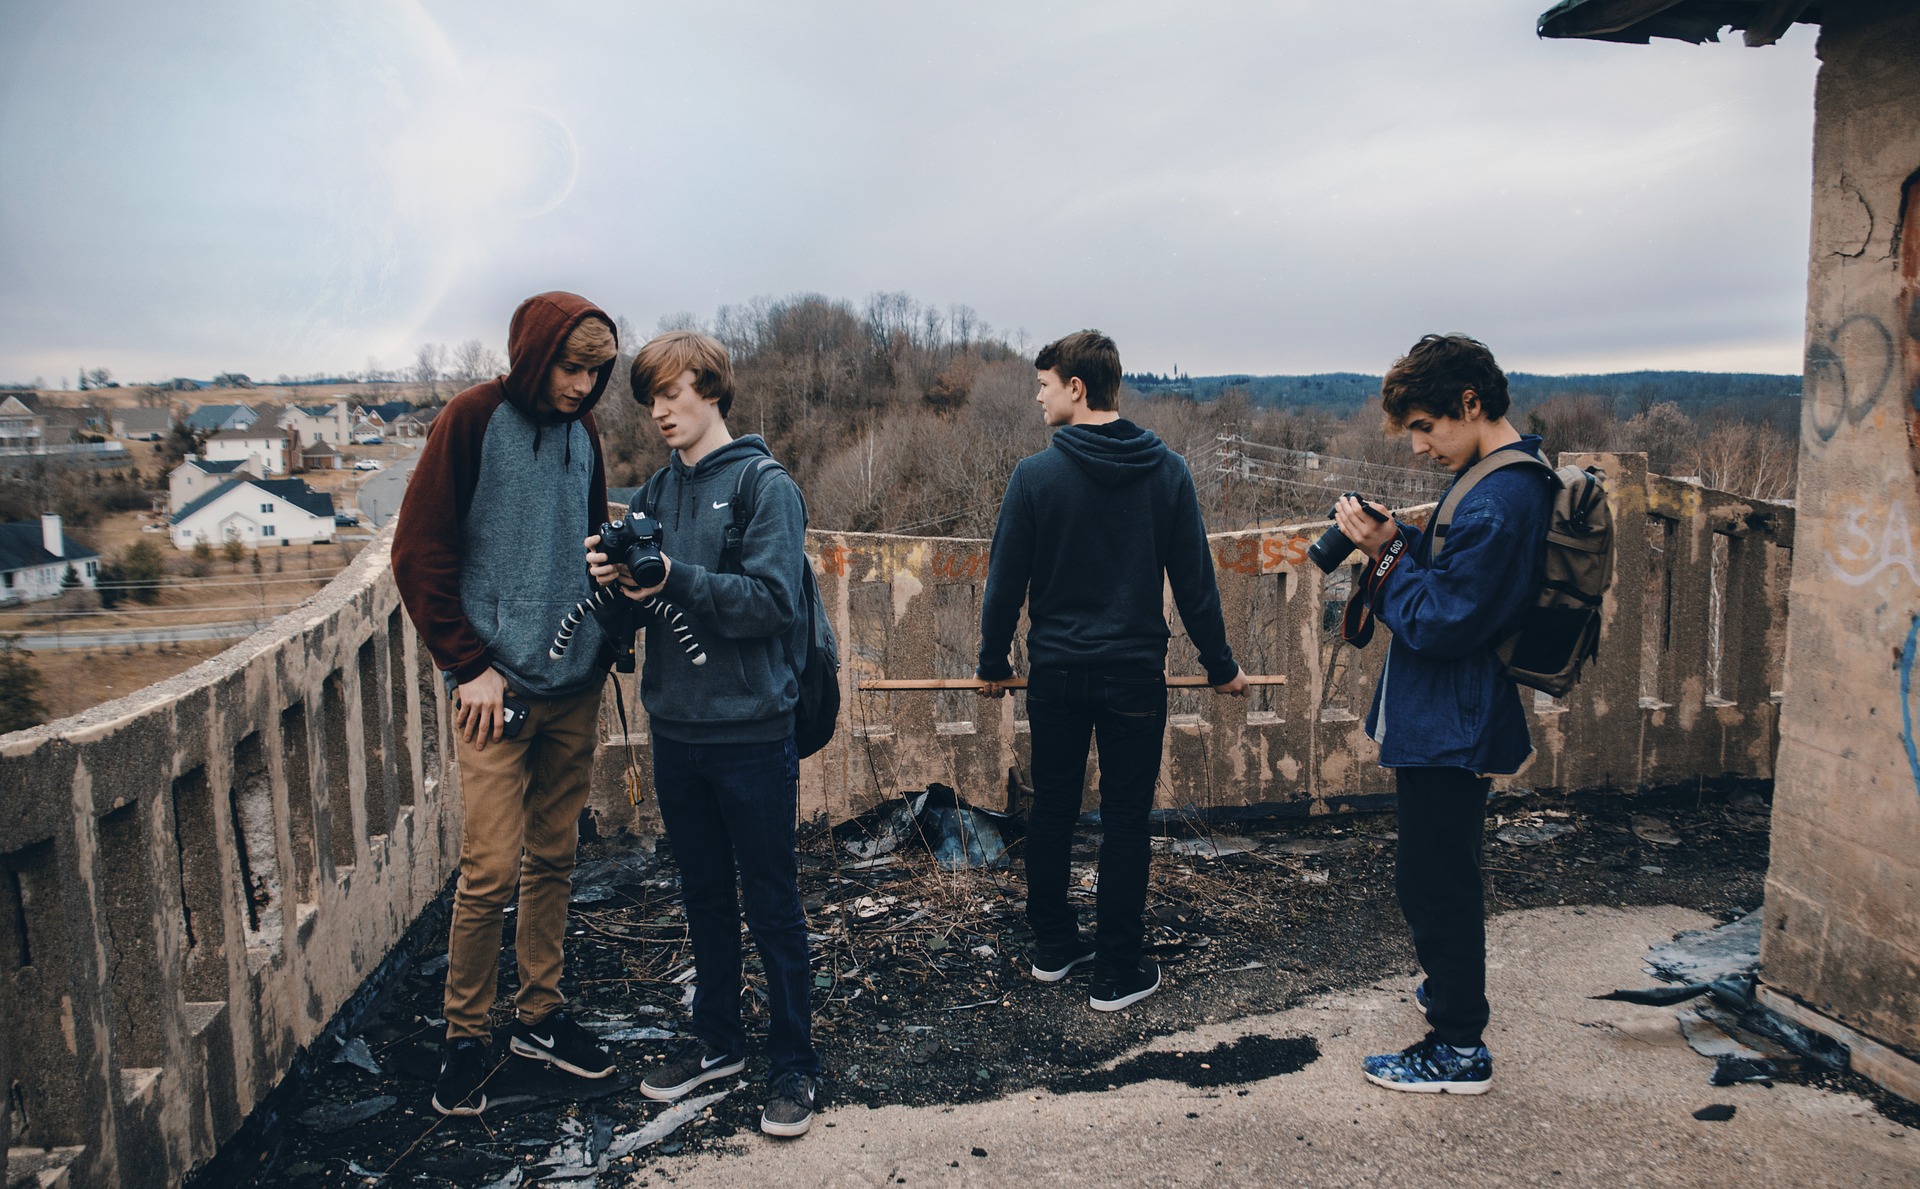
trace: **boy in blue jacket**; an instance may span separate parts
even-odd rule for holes
[[[1552,496],[1549,476],[1535,467],[1508,467],[1485,476],[1459,504],[1440,554],[1433,554],[1431,531],[1372,517],[1350,496],[1337,502],[1334,520],[1371,562],[1348,613],[1348,640],[1364,645],[1375,615],[1393,634],[1365,729],[1380,746],[1380,765],[1395,770],[1398,824],[1396,890],[1425,978],[1415,993],[1431,1027],[1426,1039],[1398,1053],[1364,1058],[1367,1079],[1393,1090],[1479,1094],[1490,1088],[1492,1061],[1482,1037],[1491,1012],[1485,994],[1484,888],[1480,863],[1490,776],[1516,773],[1533,752],[1519,693],[1492,651],[1536,593]],[[1391,367],[1382,383],[1383,409],[1390,428],[1408,432],[1413,451],[1460,475],[1494,451],[1512,449],[1539,455],[1540,437],[1520,434],[1508,421],[1507,379],[1484,344],[1461,335],[1427,335]]]

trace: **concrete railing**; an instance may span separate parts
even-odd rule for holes
[[[200,667],[129,697],[0,742],[0,1086],[12,1087],[7,1131],[20,1163],[67,1167],[73,1185],[171,1185],[213,1153],[364,981],[447,880],[457,861],[461,821],[442,693],[396,595],[388,565],[390,530],[313,602]],[[1646,475],[1639,456],[1587,456],[1611,475],[1618,554],[1598,663],[1565,701],[1531,700],[1537,757],[1510,785],[1630,788],[1699,777],[1771,776],[1792,510]],[[1231,639],[1247,671],[1288,677],[1241,700],[1176,690],[1159,799],[1163,808],[1317,813],[1388,805],[1391,785],[1361,727],[1385,642],[1356,653],[1331,632],[1352,583],[1351,566],[1325,578],[1304,557],[1322,524],[1222,534],[1212,539]],[[991,805],[1027,770],[1022,698],[985,702],[968,692],[868,693],[853,688],[869,677],[960,677],[972,674],[988,549],[984,541],[815,532],[809,542],[843,651],[843,720],[833,744],[802,764],[802,814],[840,818],[936,779]],[[627,677],[632,739],[624,739],[607,698],[591,808],[600,831],[657,829],[650,789],[635,810],[622,783],[630,744],[644,787],[651,769],[645,720]],[[1169,672],[1198,673],[1189,643],[1176,634]]]
[[[214,659],[134,695],[0,741],[0,1087],[8,1087],[6,1128],[13,1171],[28,1163],[78,1186],[174,1185],[231,1135],[442,888],[458,856],[462,810],[442,778],[443,697],[397,598],[383,538],[309,604]]]

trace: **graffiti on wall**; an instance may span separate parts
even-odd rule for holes
[[[1912,701],[1912,678],[1916,649],[1920,644],[1920,616],[1916,616],[1907,636],[1900,656],[1899,673],[1902,708],[1902,738],[1916,792],[1920,792],[1920,748],[1916,747]]]
[[[1894,336],[1879,318],[1869,313],[1853,313],[1843,320],[1809,348],[1806,362],[1809,408],[1806,424],[1820,443],[1830,442],[1843,425],[1858,425],[1880,402],[1895,374],[1898,358]]]
[[[1826,551],[1827,562],[1836,579],[1850,586],[1864,586],[1891,570],[1902,570],[1911,582],[1920,587],[1920,559],[1916,555],[1910,521],[1903,502],[1896,500],[1885,512],[1879,514],[1864,504],[1839,504],[1832,533],[1833,543]]]

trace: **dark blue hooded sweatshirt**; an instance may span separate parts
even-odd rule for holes
[[[1028,653],[1031,665],[1045,667],[1137,664],[1164,670],[1169,629],[1164,614],[1163,574],[1211,684],[1229,682],[1239,670],[1227,641],[1208,540],[1190,472],[1184,460],[1151,432],[1123,419],[1099,425],[1068,425],[1056,430],[1050,448],[1018,463],[1005,494],[992,545],[983,609],[978,675],[989,680],[1012,676],[1008,657],[1023,602],[1029,612]]]

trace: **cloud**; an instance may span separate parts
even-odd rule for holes
[[[86,363],[131,378],[237,369],[268,375],[402,362],[420,340],[501,339],[507,312],[528,291],[574,287],[645,328],[661,314],[807,289],[850,298],[897,288],[1044,336],[1087,324],[1115,333],[1131,367],[1188,372],[1375,369],[1425,329],[1469,329],[1530,370],[1686,364],[1797,371],[1804,293],[1813,56],[1805,28],[1774,49],[1537,42],[1534,5],[1400,2],[1363,6],[1111,3],[1079,6],[736,3],[673,7],[390,0],[196,6],[185,12],[96,0],[0,14],[0,161],[0,378],[65,375]]]

